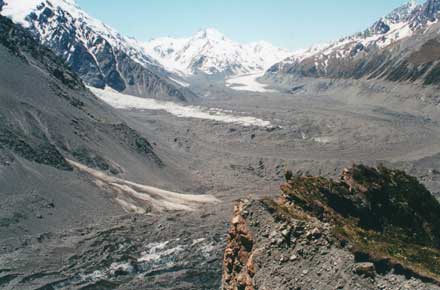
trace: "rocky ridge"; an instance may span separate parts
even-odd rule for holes
[[[224,257],[223,289],[360,289],[440,289],[439,282],[437,258],[439,254],[438,240],[438,202],[417,180],[399,171],[389,170],[383,167],[375,168],[356,166],[344,171],[339,182],[319,177],[293,176],[289,171],[287,175],[288,182],[281,186],[282,194],[278,200],[267,199],[259,200],[240,200],[236,206],[229,231],[228,242]]]

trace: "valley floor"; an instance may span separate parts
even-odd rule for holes
[[[45,286],[49,289],[115,289],[218,289],[221,277],[221,264],[228,223],[232,213],[232,205],[237,199],[249,196],[278,196],[285,169],[289,168],[296,172],[336,177],[341,169],[355,162],[370,164],[384,163],[390,166],[404,169],[417,176],[434,192],[440,192],[440,174],[434,169],[440,166],[440,121],[432,111],[426,113],[415,106],[395,106],[394,99],[387,99],[382,95],[349,99],[343,87],[325,91],[301,90],[295,93],[238,91],[218,86],[212,95],[196,104],[203,108],[217,108],[234,116],[251,117],[270,122],[261,126],[246,126],[239,122],[225,122],[221,119],[190,118],[173,114],[163,109],[120,109],[120,113],[137,132],[148,134],[156,152],[169,166],[185,172],[192,178],[193,182],[177,189],[181,192],[212,195],[221,201],[217,204],[201,205],[196,212],[164,212],[160,215],[118,215],[100,224],[69,230],[1,241],[0,264],[9,266],[0,268],[0,289],[35,289],[34,285]]]

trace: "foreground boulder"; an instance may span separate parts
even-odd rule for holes
[[[271,199],[255,200],[242,200],[237,204],[228,237],[228,242],[224,258],[223,289],[287,289],[440,289],[440,243],[440,205],[427,189],[414,178],[401,171],[391,170],[384,167],[373,168],[362,166],[354,166],[342,173],[340,180],[333,180],[320,177],[295,177],[289,174],[287,182],[281,186],[282,196],[276,201]]]

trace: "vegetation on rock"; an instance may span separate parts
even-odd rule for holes
[[[289,174],[287,183],[281,186],[283,193],[280,204],[286,213],[293,215],[297,218],[305,219],[307,215],[314,217],[334,225],[334,234],[343,244],[350,243],[357,259],[361,262],[370,261],[375,262],[377,271],[386,271],[392,268],[405,274],[433,281],[440,281],[440,204],[426,188],[414,178],[399,170],[391,170],[381,166],[374,168],[358,165],[349,169],[345,169],[339,181],[318,177],[294,177]]]

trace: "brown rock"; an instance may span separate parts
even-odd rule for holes
[[[373,278],[375,277],[376,273],[375,267],[373,263],[367,262],[363,263],[359,263],[355,265],[355,267],[354,272],[359,275],[362,276]]]
[[[249,290],[254,290],[252,278],[255,273],[255,268],[252,256],[254,243],[253,236],[243,215],[243,200],[234,207],[234,215],[231,221],[231,226],[229,230],[229,236],[226,251],[225,249],[223,265],[224,263],[223,284],[223,290],[234,290],[238,289]]]

